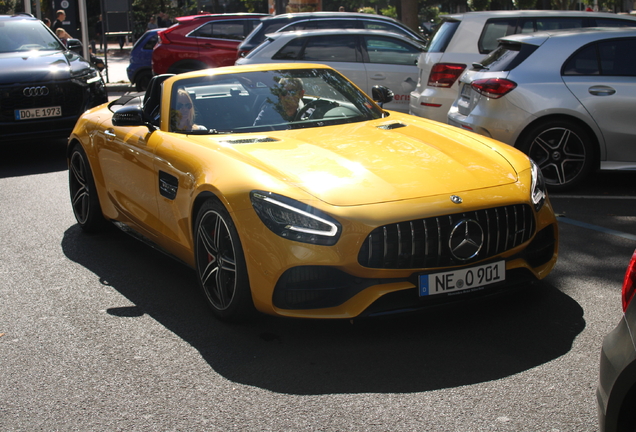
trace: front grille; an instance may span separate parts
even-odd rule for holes
[[[359,264],[369,268],[396,269],[438,268],[462,265],[496,256],[529,240],[534,234],[536,228],[533,211],[528,204],[513,205],[397,223],[376,228],[369,235],[359,251],[358,260]],[[473,220],[479,224],[483,233],[483,245],[476,255],[467,259],[458,259],[451,254],[450,236],[454,227],[463,220]]]
[[[14,111],[17,109],[24,109],[41,108],[57,106],[61,107],[63,117],[74,116],[79,116],[84,106],[84,102],[83,88],[81,84],[68,81],[61,82],[51,82],[32,84],[25,84],[9,86],[0,86],[0,122],[11,122],[15,121],[15,115]],[[24,89],[29,87],[46,87],[48,90],[48,95],[27,97],[24,94]]]

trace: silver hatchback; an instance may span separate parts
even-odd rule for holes
[[[579,185],[593,169],[636,169],[636,128],[633,123],[636,110],[636,29],[618,28],[590,28],[586,29],[534,33],[501,38],[499,47],[461,76],[458,96],[448,113],[449,124],[482,134],[516,147],[528,154],[541,168],[548,185],[553,191],[561,191]]]

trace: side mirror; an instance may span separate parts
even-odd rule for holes
[[[384,86],[377,85],[372,88],[372,99],[376,102],[382,107],[383,104],[388,103],[392,101],[394,97],[394,93],[389,88]]]
[[[81,41],[77,39],[71,38],[70,37],[67,41],[67,48],[72,51],[81,56],[83,55],[83,46]]]
[[[146,126],[152,132],[157,128],[148,121],[147,121],[142,107],[137,105],[131,106],[123,106],[112,114],[112,125],[119,127],[125,127]]]

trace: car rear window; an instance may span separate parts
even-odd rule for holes
[[[303,55],[302,60],[324,62],[356,62],[356,38],[348,36],[339,36],[323,36],[311,37],[307,43]]]
[[[221,20],[209,22],[202,26],[193,33],[194,36],[220,39],[241,40],[245,39],[245,31],[244,20]]]
[[[403,41],[384,37],[369,36],[365,36],[364,40],[369,58],[370,63],[405,65],[415,66],[418,58],[421,51],[417,49],[413,46]]]
[[[478,49],[481,54],[487,54],[497,48],[498,44],[498,38],[500,38],[515,33],[517,24],[517,18],[508,18],[504,19],[491,19],[486,22],[478,43]]]
[[[636,20],[619,19],[605,18],[594,18],[595,23],[594,26],[601,27],[636,27]]]
[[[462,21],[450,21],[450,20],[442,23],[434,35],[428,47],[428,52],[444,52],[448,46],[459,26]]]
[[[483,68],[493,72],[508,71],[513,69],[520,64],[534,52],[538,47],[534,45],[514,43],[502,43],[498,48],[493,51],[479,63],[473,65],[479,65],[478,70]]]

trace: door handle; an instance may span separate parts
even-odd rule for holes
[[[616,93],[616,90],[611,87],[607,86],[593,86],[588,89],[588,92],[593,95],[598,96],[608,96],[612,95]]]
[[[109,141],[111,141],[116,138],[116,134],[115,134],[113,129],[108,129],[104,131],[104,135],[106,135],[107,136]]]
[[[370,76],[370,79],[375,80],[382,80],[386,79],[386,76],[383,74],[377,74]]]

